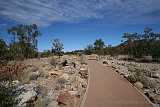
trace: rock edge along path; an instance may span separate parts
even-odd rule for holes
[[[133,87],[133,86],[122,77],[120,75],[108,68],[93,60],[87,60],[88,65],[90,74],[89,87],[89,88],[86,99],[84,105],[84,107],[152,107],[152,105],[134,88]]]

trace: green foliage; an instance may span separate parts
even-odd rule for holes
[[[8,89],[2,86],[0,86],[0,106],[3,107],[12,107],[14,103],[14,102],[13,98],[11,94],[8,90]]]
[[[135,58],[139,58],[139,59],[144,57],[145,56],[150,55],[153,57],[151,58],[156,58],[156,59],[160,58],[160,34],[155,34],[154,32],[150,32],[154,29],[150,28],[146,28],[144,31],[145,34],[141,34],[135,33],[132,34],[124,33],[123,39],[124,38],[128,39],[123,43],[118,46],[119,50],[121,54],[126,54],[131,57]]]
[[[137,69],[133,71],[132,70],[132,75],[131,75],[126,79],[128,80],[132,83],[134,83],[138,81],[142,83],[144,86],[145,87],[151,86],[152,85],[148,77],[144,72],[145,71]]]
[[[0,60],[7,58],[6,57],[7,50],[7,46],[6,42],[1,39],[0,40]]]
[[[38,28],[36,24],[30,25],[25,25],[19,24],[21,25],[13,26],[12,28],[8,29],[8,34],[12,34],[14,36],[12,40],[11,39],[11,44],[9,46],[9,51],[8,56],[11,56],[12,60],[13,59],[21,58],[19,59],[27,58],[25,59],[30,58],[37,57],[38,53],[37,55],[37,46],[38,40],[36,38],[41,35],[40,31],[38,31]],[[16,41],[17,40],[19,41]]]
[[[96,42],[95,40],[94,45],[95,49],[98,48],[104,48],[105,44],[102,40],[103,39],[96,39]]]
[[[88,44],[84,51],[85,54],[87,55],[91,55],[92,54],[94,49],[93,45],[90,44],[89,46]]]
[[[156,40],[155,42],[152,42],[151,55],[154,59],[158,60],[159,57],[160,59],[160,40]]]
[[[105,43],[101,40],[103,39],[97,39],[94,43],[94,49],[95,47],[96,54],[100,55],[104,55],[104,51]]]
[[[64,49],[63,46],[63,44],[59,42],[59,39],[53,39],[52,43],[53,45],[52,52],[56,54],[58,54],[59,58],[60,57],[62,49]]]
[[[112,45],[107,45],[109,46],[105,48],[105,54],[113,56],[116,56],[118,53],[117,47],[116,46],[112,47]]]
[[[53,56],[53,54],[51,50],[44,50],[43,52],[38,55],[43,58],[46,57]]]

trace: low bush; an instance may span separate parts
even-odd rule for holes
[[[50,60],[50,64],[53,66],[56,66],[57,62],[55,58],[51,58]]]
[[[142,83],[144,86],[145,87],[151,86],[151,83],[147,75],[142,71],[137,69],[138,70],[136,70],[132,73],[133,74],[129,76],[131,77],[126,78],[132,83],[134,83],[138,81]]]
[[[0,86],[0,107],[12,107],[14,103],[13,97],[7,88],[6,88],[2,86]]]
[[[19,76],[21,76],[23,72],[22,71],[27,67],[25,65],[20,62],[16,61],[15,62],[11,62],[6,64],[6,65],[1,66],[0,71],[0,81],[4,81],[7,80],[12,81],[15,76],[21,77]]]

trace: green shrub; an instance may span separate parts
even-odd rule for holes
[[[8,90],[8,89],[2,86],[0,86],[0,106],[3,107],[12,107],[14,103],[14,102],[13,98],[11,94]]]
[[[142,71],[137,69],[132,73],[133,74],[129,76],[131,77],[126,78],[132,83],[134,83],[138,81],[142,83],[144,86],[145,87],[151,86],[151,83],[148,77],[147,78],[147,74],[146,74]]]

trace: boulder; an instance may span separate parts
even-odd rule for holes
[[[71,99],[71,94],[68,92],[64,92],[59,95],[57,100],[59,104],[63,103],[61,104],[66,104],[66,102],[70,97]]]
[[[21,107],[22,106],[26,105],[26,103],[32,103],[37,100],[37,93],[35,91],[31,90],[31,91],[24,92],[15,99],[19,100],[19,102],[17,106]]]
[[[76,106],[78,102],[76,97],[71,95],[69,92],[65,92],[61,93],[58,97],[57,102],[58,100],[59,105],[63,107],[65,104],[65,107],[75,107]]]
[[[61,76],[63,73],[63,71],[49,71],[48,74],[50,75]]]
[[[88,74],[88,70],[80,70],[79,73],[82,74]]]
[[[155,95],[153,93],[149,92],[145,93],[145,94],[149,99],[151,102],[155,103]]]
[[[12,80],[12,86],[15,86],[19,85],[20,82],[18,80],[14,80],[13,82]]]
[[[141,82],[138,82],[134,83],[134,86],[138,89],[142,89],[143,88],[143,84]]]
[[[67,91],[72,95],[76,95],[78,92],[79,91]]]
[[[102,64],[111,64],[105,60],[104,61],[103,59]]]
[[[35,72],[31,72],[29,75],[30,80],[36,80],[40,75],[41,74],[37,71]]]
[[[143,89],[144,93],[150,92],[150,89],[145,88]]]
[[[88,70],[80,70],[79,73],[81,75],[81,79],[82,78],[88,79]]]
[[[156,96],[155,99],[155,100],[159,105],[160,103],[160,96]]]
[[[68,79],[69,81],[69,75],[65,73],[63,74],[59,77],[67,81]]]
[[[115,72],[119,73],[119,69],[114,69]]]
[[[121,74],[124,78],[128,78],[130,75],[126,72],[120,72],[120,76]]]
[[[151,75],[149,75],[153,78],[160,78],[160,74],[157,72],[151,72]]]
[[[82,67],[81,66],[80,71],[87,71],[87,67]]]
[[[117,65],[116,64],[112,64],[111,67],[114,69],[118,69]]]

